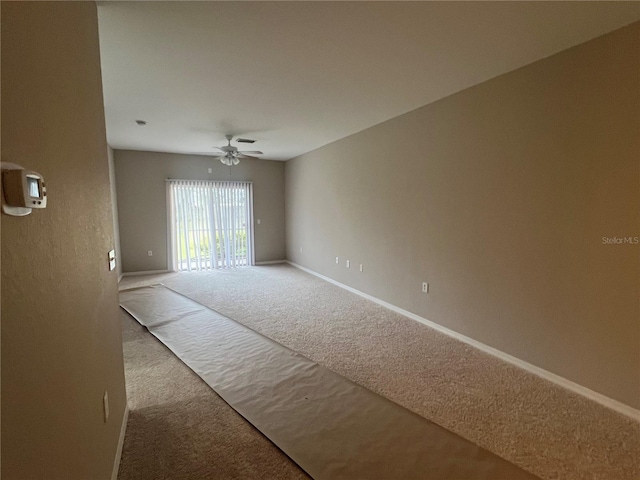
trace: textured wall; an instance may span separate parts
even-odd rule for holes
[[[107,269],[107,252],[114,247],[113,228],[101,82],[96,9],[94,2],[2,2],[2,160],[17,163],[44,175],[48,191],[48,207],[23,218],[3,216],[1,233],[2,275],[1,307],[2,321],[2,477],[8,479],[40,479],[97,480],[111,477],[126,401],[116,273]],[[106,389],[110,393],[110,419],[104,423],[102,398]]]
[[[601,237],[640,237],[640,62],[640,23],[625,28],[491,80],[287,162],[285,174],[286,192],[287,258],[295,262],[634,407],[640,407],[640,381],[639,244],[604,245]],[[421,294],[422,281],[430,282],[430,294]],[[352,268],[345,268],[345,259],[351,260]]]
[[[252,181],[254,193],[254,220],[261,219],[260,226],[254,222],[255,256],[256,262],[285,259],[284,190],[284,162],[246,159],[236,166],[230,168],[219,161],[205,156],[115,150],[116,177],[123,272],[167,270],[167,225],[166,178],[182,179]],[[153,252],[152,258],[147,255],[148,249]],[[212,173],[208,174],[208,168],[212,168]]]

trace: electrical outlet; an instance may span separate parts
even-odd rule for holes
[[[346,268],[350,268],[350,261],[348,260],[346,260]]]
[[[257,224],[260,225],[261,223],[261,219],[257,219]]]
[[[429,291],[429,284],[427,282],[423,282],[422,285],[422,292],[424,293],[428,293]]]
[[[363,264],[360,264],[359,267],[359,271],[362,272],[363,272]]]
[[[211,174],[212,173],[212,169],[210,166],[208,169],[208,173]]]
[[[299,251],[300,249],[300,253],[303,253],[303,247],[300,247]]]
[[[104,420],[105,424],[108,420],[109,416],[109,404],[108,391],[105,391],[103,398],[103,408]]]
[[[153,254],[152,250],[148,250],[148,255],[150,258]]]
[[[338,264],[339,264],[339,258],[340,257],[336,256],[335,263]]]

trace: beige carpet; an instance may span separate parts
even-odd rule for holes
[[[256,330],[495,453],[544,479],[603,479],[636,480],[640,477],[640,424],[406,318],[289,266],[269,266],[223,271],[124,278],[121,287],[161,282]],[[212,392],[201,380],[131,319],[123,313],[125,362],[130,414],[119,476],[121,480],[166,478],[271,479],[307,478],[291,461]]]

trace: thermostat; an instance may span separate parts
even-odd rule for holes
[[[9,215],[18,216],[28,215],[33,208],[46,208],[47,200],[46,186],[43,176],[37,172],[26,170],[22,168],[2,169],[2,206],[3,212]]]

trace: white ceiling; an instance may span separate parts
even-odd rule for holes
[[[277,160],[289,159],[484,81],[640,19],[640,2],[235,2],[99,2],[99,18],[102,67],[108,142],[113,148],[183,153],[215,152],[212,146],[225,144],[224,135],[228,133],[258,140],[246,149],[264,151],[262,158]],[[135,119],[149,121],[146,127],[136,126]]]

